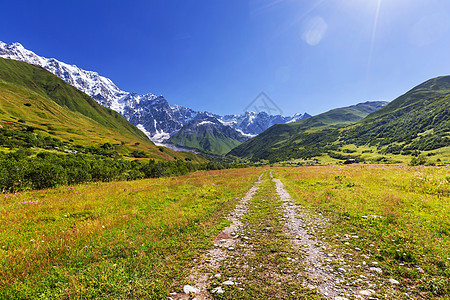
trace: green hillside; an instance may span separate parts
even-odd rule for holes
[[[394,100],[390,104],[369,116],[357,124],[342,133],[342,140],[349,144],[377,146],[379,150],[387,153],[408,155],[415,151],[427,151],[439,149],[450,145],[450,76],[445,76],[432,79],[416,87],[410,91]]]
[[[58,148],[63,145],[70,148],[75,145],[86,147],[101,147],[108,148],[126,156],[139,152],[144,156],[150,157],[160,160],[172,160],[176,157],[189,157],[194,160],[198,159],[195,155],[175,152],[171,150],[156,147],[142,132],[116,112],[101,106],[88,96],[42,68],[18,61],[0,58],[0,112],[1,146],[11,149],[17,146],[35,146],[31,140],[37,140],[59,141],[55,143],[44,143],[43,148]]]
[[[278,161],[286,160],[292,157],[312,157],[321,154],[321,148],[325,146],[337,136],[333,134],[338,128],[345,127],[358,121],[387,104],[387,102],[379,101],[371,101],[347,107],[334,109],[329,111],[294,123],[274,125],[259,135],[233,149],[229,154],[231,156],[236,156],[249,159],[253,161],[263,160]],[[301,149],[297,144],[303,144]]]
[[[247,139],[244,136],[235,130],[227,126],[226,127],[213,119],[210,121],[197,121],[189,123],[188,125],[184,127],[170,138],[169,141],[175,145],[188,148],[192,148],[205,153],[212,154],[224,155]]]
[[[371,101],[349,106],[350,107],[337,108],[310,118],[289,124],[294,128],[296,132],[305,131],[310,131],[308,132],[317,131],[326,128],[340,128],[357,122],[372,113],[384,107],[389,102],[381,101]]]
[[[378,163],[379,162],[441,163],[450,162],[450,76],[433,78],[419,85],[382,108],[373,111],[363,119],[352,124],[351,115],[346,116],[347,107],[344,111],[335,110],[291,125],[275,126],[231,151],[230,155],[246,158],[254,161],[265,160],[272,162],[286,161],[297,162],[308,160],[324,163],[355,162],[361,161]]]

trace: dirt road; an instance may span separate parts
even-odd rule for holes
[[[353,264],[351,256],[330,247],[320,234],[329,225],[327,219],[320,214],[308,210],[295,203],[280,180],[275,178],[270,171],[265,171],[229,215],[230,225],[223,230],[215,239],[213,248],[203,254],[187,278],[183,291],[170,292],[169,299],[330,299],[340,300],[351,299],[376,299],[376,277],[360,275],[354,271],[359,268]]]

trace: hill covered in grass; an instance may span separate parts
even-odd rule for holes
[[[248,139],[246,137],[234,129],[221,123],[214,118],[209,118],[211,119],[203,120],[193,121],[186,125],[178,132],[173,135],[169,140],[172,143],[178,146],[196,149],[202,152],[223,155],[227,154],[232,149]]]
[[[229,155],[248,159],[254,161],[266,160],[273,162],[299,160],[320,160],[327,163],[333,162],[356,161],[383,162],[409,162],[413,158],[421,155],[427,157],[421,159],[422,164],[427,161],[431,163],[450,162],[450,75],[431,79],[417,86],[383,107],[365,111],[366,116],[360,115],[358,121],[355,112],[349,114],[345,113],[349,108],[335,110],[304,120],[291,124],[273,126],[258,136],[242,144],[231,151]]]
[[[288,159],[292,157],[312,157],[321,153],[321,149],[334,139],[336,136],[332,134],[336,130],[354,123],[362,119],[371,113],[385,106],[388,102],[380,101],[371,101],[347,107],[339,108],[296,122],[287,124],[278,124],[271,127],[259,135],[240,145],[229,152],[229,156],[236,156],[249,159],[253,161],[263,160],[276,161],[280,161]],[[300,141],[304,147],[301,149],[297,146]]]
[[[95,148],[112,151],[120,155],[132,157],[147,157],[159,160],[172,160],[179,158],[197,161],[204,160],[191,153],[180,153],[164,148],[155,146],[145,134],[113,110],[103,107],[87,95],[40,67],[17,61],[0,58],[0,146],[10,150],[18,147],[37,148],[45,150],[64,151],[78,151],[73,148]]]
[[[450,146],[450,76],[444,76],[435,78],[427,81],[414,88],[396,99],[385,107],[371,114],[360,122],[342,132],[340,139],[349,144],[375,146],[379,149],[388,153],[409,155],[414,151],[428,151]]]

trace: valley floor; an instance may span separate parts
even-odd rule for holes
[[[450,177],[448,168],[416,168],[393,166],[331,166],[325,167],[275,168],[255,168],[194,173],[186,176],[105,184],[84,185],[4,196],[0,205],[0,273],[0,298],[58,299],[87,298],[192,299],[447,299],[450,292]]]

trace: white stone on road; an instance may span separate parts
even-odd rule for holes
[[[392,278],[388,280],[390,281],[389,282],[394,285],[398,285],[399,283],[400,282]]]
[[[370,267],[369,270],[372,271],[379,273],[382,273],[382,269],[378,267]]]
[[[184,293],[187,294],[194,293],[194,294],[199,292],[199,290],[198,289],[193,287],[189,285],[185,285],[183,288]]]
[[[219,294],[223,294],[224,293],[224,289],[223,291],[222,287],[217,287],[213,289],[212,289],[211,293],[213,294],[215,293]]]

